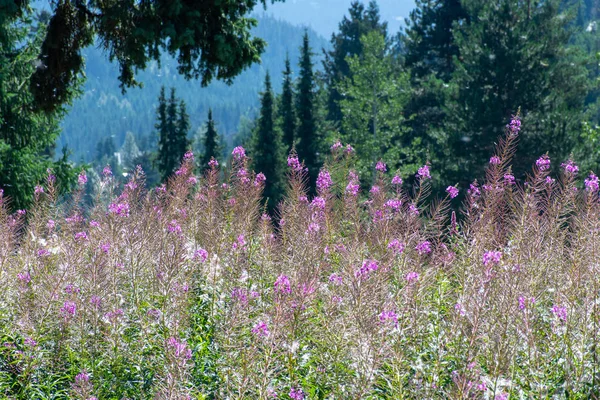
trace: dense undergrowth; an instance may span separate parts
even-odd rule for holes
[[[93,207],[83,207],[82,196],[88,178],[80,174],[80,186],[68,203],[57,202],[52,174],[36,191],[34,207],[8,215],[7,200],[1,198],[0,225],[0,397],[12,399],[353,399],[596,398],[600,395],[597,357],[600,231],[598,180],[592,173],[578,190],[578,168],[571,160],[563,163],[560,176],[550,177],[550,160],[542,155],[523,184],[511,176],[510,161],[520,128],[515,118],[490,162],[485,183],[470,185],[458,221],[450,206],[459,189],[448,186],[446,199],[429,201],[430,167],[420,168],[413,193],[405,193],[401,179],[378,162],[376,180],[365,195],[353,170],[351,149],[335,143],[329,162],[320,173],[315,197],[307,194],[304,169],[293,154],[288,158],[289,188],[276,219],[262,213],[263,175],[249,172],[243,148],[234,149],[232,165],[223,173],[215,162],[201,178],[193,176],[194,156],[187,154],[179,170],[167,185],[147,193],[141,169],[120,190],[106,168]]]

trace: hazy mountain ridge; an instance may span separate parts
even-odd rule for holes
[[[156,114],[157,98],[162,85],[176,88],[178,97],[186,101],[193,132],[205,122],[209,108],[213,109],[213,115],[220,133],[229,137],[237,131],[240,118],[245,115],[252,117],[256,111],[266,71],[271,73],[275,90],[279,92],[281,84],[281,72],[284,68],[285,56],[289,53],[294,71],[296,71],[300,45],[304,29],[266,15],[257,16],[259,23],[253,33],[267,41],[268,45],[260,64],[255,64],[235,79],[231,86],[217,80],[203,89],[198,81],[188,81],[178,74],[176,60],[167,56],[162,57],[160,69],[157,63],[151,63],[145,71],[140,71],[137,76],[144,86],[130,89],[123,96],[118,86],[118,67],[110,63],[104,53],[98,48],[90,48],[85,51],[87,81],[84,86],[84,94],[76,100],[62,123],[63,131],[58,143],[59,148],[66,145],[73,151],[72,158],[90,160],[94,153],[96,143],[105,136],[112,135],[117,146],[121,145],[128,130],[137,135],[147,135],[153,133]],[[320,68],[321,48],[329,46],[325,39],[309,29],[309,34],[315,57],[315,66]]]

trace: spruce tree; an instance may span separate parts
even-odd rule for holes
[[[175,146],[175,151],[179,157],[178,159],[178,163],[180,162],[182,157],[189,148],[189,144],[188,135],[190,128],[190,124],[189,115],[187,114],[186,105],[185,101],[181,100],[180,99],[178,113],[178,118],[176,124],[176,133],[175,137],[176,141]]]
[[[158,169],[164,182],[175,170],[179,166],[180,162],[188,147],[187,135],[189,130],[189,118],[186,111],[185,103],[177,99],[174,88],[173,87],[167,104],[163,87],[159,98],[158,119],[156,126],[159,131]]]
[[[265,88],[261,96],[261,104],[260,113],[257,126],[253,133],[252,148],[252,160],[253,168],[257,173],[262,172],[266,177],[264,195],[267,200],[267,207],[271,212],[275,209],[284,191],[284,184],[285,156],[281,137],[281,133],[275,123],[274,104],[274,98],[271,85],[270,75],[267,73],[265,79]]]
[[[37,56],[40,50],[42,35],[46,30],[46,26],[41,24],[34,27],[29,9],[18,10],[20,2],[3,1],[0,6],[0,188],[5,196],[11,198],[10,206],[15,209],[26,208],[32,200],[35,186],[44,182],[49,167],[57,177],[59,189],[69,189],[70,184],[74,182],[77,171],[68,161],[66,155],[56,162],[53,156],[54,143],[60,133],[60,118],[66,110],[62,107],[47,113],[35,112],[36,105],[30,87],[26,84],[36,72]]]
[[[537,157],[549,150],[552,159],[565,160],[572,150],[575,138],[584,119],[583,108],[588,83],[584,63],[575,59],[567,47],[572,32],[567,28],[570,21],[560,10],[560,2],[556,0],[523,2],[516,0],[487,1],[462,2],[468,15],[464,23],[456,27],[455,42],[460,56],[450,84],[454,91],[449,105],[449,125],[454,133],[451,143],[454,156],[460,160],[460,177],[467,178],[482,177],[487,159],[508,120],[520,107],[523,124],[513,169],[518,176],[524,174]]]
[[[164,85],[161,89],[159,97],[159,104],[157,110],[157,122],[155,127],[158,131],[159,138],[158,143],[157,165],[162,180],[169,176],[172,170],[169,170],[169,161],[170,143],[169,130],[167,118],[167,102]]]
[[[319,169],[318,157],[319,143],[315,113],[314,75],[313,71],[312,54],[309,42],[308,34],[306,31],[303,37],[303,44],[301,48],[299,80],[297,89],[296,110],[298,118],[297,141],[297,153],[300,160],[304,162],[309,174],[311,188],[315,184]]]
[[[351,3],[349,11],[349,17],[344,16],[339,25],[339,32],[331,35],[332,50],[325,52],[325,59],[323,63],[325,72],[325,76],[328,86],[327,113],[327,119],[340,124],[342,119],[342,112],[339,103],[342,97],[339,91],[339,83],[345,78],[352,76],[347,61],[348,57],[362,54],[363,46],[361,42],[361,37],[374,30],[387,38],[387,23],[380,20],[379,8],[375,1],[371,1],[366,9],[362,3],[356,0]]]
[[[278,109],[280,127],[283,137],[283,142],[286,152],[289,152],[293,146],[296,127],[296,117],[294,107],[294,92],[292,74],[289,57],[286,57],[282,92],[280,99],[280,105]]]
[[[361,37],[363,52],[361,56],[356,55],[346,58],[352,78],[346,77],[339,85],[338,89],[345,94],[344,99],[340,101],[343,117],[342,125],[344,141],[353,145],[358,157],[358,169],[366,181],[371,181],[375,171],[375,163],[383,158],[393,170],[402,167],[403,174],[413,173],[425,162],[423,154],[419,154],[419,143],[413,143],[404,126],[402,109],[408,98],[409,79],[407,73],[395,71],[393,59],[386,45],[385,37],[375,30]]]
[[[206,132],[204,138],[204,151],[202,157],[201,164],[201,168],[205,169],[212,158],[219,161],[220,157],[220,141],[219,136],[216,129],[212,114],[212,109],[209,109],[208,115],[208,119],[206,125]]]
[[[128,131],[126,134],[125,140],[120,150],[121,158],[123,165],[127,170],[132,171],[135,169],[134,159],[141,155],[141,153],[138,147],[134,136],[132,132]]]

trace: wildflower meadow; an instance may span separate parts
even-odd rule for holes
[[[177,172],[162,186],[147,190],[140,167],[121,188],[107,166],[91,201],[84,196],[89,183],[85,172],[80,173],[77,188],[67,199],[59,198],[52,170],[36,188],[32,208],[9,213],[10,199],[0,196],[0,398],[13,399],[505,399],[550,398],[588,399],[600,397],[600,367],[597,345],[600,332],[600,223],[599,178],[588,171],[580,171],[574,160],[553,160],[542,153],[524,181],[512,175],[510,163],[519,139],[520,121],[515,116],[488,162],[485,180],[463,188],[448,182],[444,199],[429,196],[433,170],[424,164],[414,178],[398,176],[379,159],[373,182],[363,182],[353,167],[353,147],[337,142],[316,181],[316,193],[309,193],[305,164],[292,152],[287,159],[287,192],[276,213],[266,214],[262,191],[268,176],[250,170],[244,148],[234,148],[230,165],[222,166],[214,159],[200,175],[193,154],[187,152]]]

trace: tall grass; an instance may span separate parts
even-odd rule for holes
[[[599,331],[600,230],[598,180],[592,173],[578,190],[578,169],[571,160],[562,164],[560,177],[550,177],[552,159],[541,156],[524,183],[511,176],[510,159],[519,136],[515,118],[490,161],[485,182],[470,185],[459,216],[450,210],[458,189],[450,186],[444,199],[430,201],[430,167],[420,168],[413,192],[404,192],[402,180],[379,161],[376,182],[362,195],[358,177],[352,170],[352,150],[337,143],[319,176],[316,196],[308,196],[305,170],[293,153],[288,159],[289,189],[274,219],[262,212],[263,176],[248,171],[244,149],[236,148],[231,166],[222,172],[214,161],[202,177],[193,176],[194,156],[187,153],[179,170],[166,185],[147,193],[141,169],[120,189],[106,168],[93,207],[83,207],[82,196],[87,179],[82,172],[79,188],[67,203],[57,201],[52,174],[37,190],[33,208],[9,215],[7,198],[0,203],[0,397],[12,399],[191,399],[437,399],[596,398],[600,395],[596,344]]]

